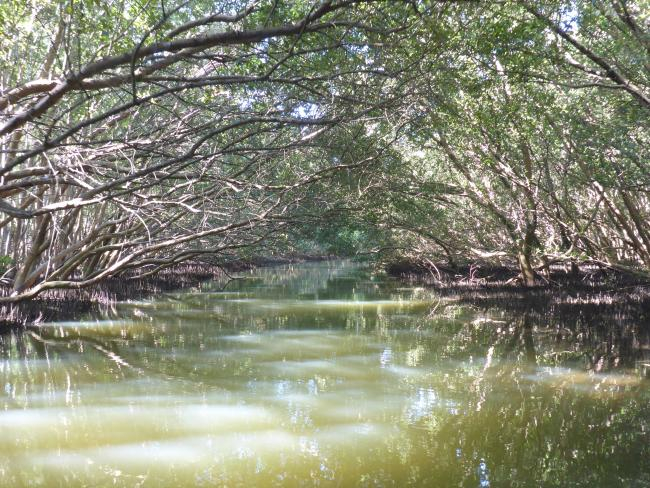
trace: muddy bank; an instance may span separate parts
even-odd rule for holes
[[[518,268],[514,265],[498,265],[478,262],[457,266],[402,260],[383,263],[382,267],[390,275],[404,279],[421,281],[441,289],[464,290],[487,289],[494,290],[531,291],[543,289],[553,289],[592,290],[617,292],[622,289],[630,290],[644,295],[644,289],[650,286],[650,278],[614,269],[587,264],[576,266],[552,265],[544,272],[539,272],[534,286],[523,286]]]
[[[161,271],[154,275],[143,278],[128,275],[106,279],[91,287],[75,290],[48,290],[32,300],[19,303],[0,306],[0,333],[16,328],[47,321],[64,320],[77,317],[81,314],[109,309],[113,303],[119,301],[143,299],[157,294],[176,290],[193,288],[208,280],[223,280],[225,284],[234,274],[259,267],[279,265],[301,262],[335,259],[331,256],[292,255],[279,257],[260,257],[244,260],[232,260],[224,263],[198,262],[188,262]],[[10,289],[0,289],[2,295],[10,294]]]
[[[605,312],[623,317],[623,309],[626,316],[636,319],[647,317],[650,310],[650,282],[628,273],[591,266],[583,266],[576,272],[569,272],[562,266],[551,267],[548,274],[540,278],[535,286],[524,287],[517,279],[518,271],[515,267],[474,264],[461,267],[427,266],[401,262],[386,265],[385,269],[388,274],[408,281],[420,283],[435,290],[441,297],[453,297],[460,301],[487,307],[499,307],[517,311],[533,313],[537,311],[546,314],[555,311],[567,311],[572,315],[579,313],[599,314]]]
[[[131,299],[138,299],[177,289],[196,286],[205,280],[226,278],[226,272],[221,267],[204,263],[186,263],[164,270],[157,274],[146,278],[138,278],[127,276],[108,278],[93,286],[76,290],[48,290],[32,300],[14,304],[0,306],[0,331],[35,323],[75,317],[81,314],[104,309],[114,302]],[[10,293],[5,288],[3,294]]]
[[[646,352],[650,347],[650,284],[635,276],[613,270],[584,266],[576,273],[571,273],[561,267],[552,267],[548,276],[533,287],[523,287],[516,281],[517,269],[513,267],[498,267],[474,264],[459,268],[414,266],[399,263],[385,268],[389,274],[435,290],[441,301],[440,307],[433,310],[438,313],[447,306],[456,304],[470,307],[487,315],[501,312],[502,319],[495,322],[494,327],[504,334],[520,332],[540,327],[550,334],[548,340],[579,345],[583,347],[565,351],[567,357],[578,355],[576,351],[583,349],[593,351],[588,355],[577,358],[587,370],[602,371],[618,367],[639,368],[650,368]]]

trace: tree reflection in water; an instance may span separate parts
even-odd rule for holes
[[[441,297],[424,288],[404,285],[346,262],[257,271],[253,280],[234,283],[225,290],[208,284],[201,292],[168,294],[151,301],[121,304],[110,315],[54,324],[0,336],[0,430],[0,480],[3,486],[40,485],[203,486],[247,484],[257,486],[480,486],[480,459],[486,459],[491,487],[650,486],[649,447],[650,396],[644,370],[650,343],[644,312],[636,305],[562,304],[562,298],[551,294],[528,301],[514,295]]]

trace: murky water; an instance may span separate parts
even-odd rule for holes
[[[496,310],[481,311],[438,298],[430,292],[375,276],[352,263],[336,262],[260,270],[222,289],[220,284],[207,284],[199,290],[164,295],[149,301],[119,304],[108,316],[51,324],[23,333],[0,337],[0,486],[386,486],[479,487],[479,460],[485,459],[491,487],[650,487],[650,397],[646,369],[648,347],[642,323],[613,335],[600,335],[583,322],[577,325],[549,323]]]

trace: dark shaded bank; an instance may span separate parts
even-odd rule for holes
[[[650,278],[621,271],[592,265],[574,266],[550,266],[547,272],[539,275],[534,286],[523,286],[518,269],[514,266],[499,266],[475,263],[456,267],[400,261],[385,264],[384,269],[391,276],[425,283],[444,293],[486,291],[493,293],[513,293],[531,297],[540,292],[548,292],[573,294],[577,296],[581,293],[596,294],[600,300],[610,301],[644,301],[650,299]]]
[[[163,270],[156,274],[143,278],[137,278],[133,276],[123,276],[106,279],[91,287],[76,290],[66,289],[48,290],[32,300],[15,304],[0,305],[0,333],[16,328],[21,328],[34,323],[75,318],[80,314],[104,310],[111,307],[116,301],[136,300],[175,290],[193,288],[208,280],[223,280],[224,284],[232,278],[232,274],[266,266],[271,266],[311,261],[321,261],[336,258],[333,256],[292,255],[281,257],[260,257],[244,260],[238,260],[217,264],[206,262],[188,262]],[[0,289],[2,295],[9,294],[9,289]]]
[[[495,324],[496,333],[509,337],[514,353],[518,344],[522,353],[539,361],[529,339],[532,330],[542,331],[550,342],[569,345],[561,358],[553,358],[553,363],[571,367],[576,365],[595,372],[624,368],[639,369],[644,376],[650,377],[650,284],[628,274],[594,267],[585,267],[578,273],[571,273],[559,267],[551,269],[548,279],[533,287],[523,287],[513,279],[518,271],[507,267],[472,266],[454,269],[439,267],[437,271],[423,268],[407,268],[401,265],[386,268],[388,274],[435,289],[438,296],[449,303],[470,306],[481,312],[501,312],[503,320]]]
[[[385,269],[389,275],[409,281],[418,282],[435,289],[441,297],[454,297],[466,302],[489,307],[505,307],[518,312],[533,311],[541,308],[546,312],[555,310],[559,308],[592,309],[593,313],[604,311],[615,313],[622,318],[629,315],[636,320],[647,317],[650,307],[650,282],[631,274],[595,267],[581,267],[579,271],[570,272],[562,267],[551,267],[550,272],[534,286],[523,287],[517,279],[517,270],[513,267],[502,266],[472,265],[457,268],[439,267],[409,266],[404,263],[386,265]],[[623,313],[623,309],[628,310],[632,306],[634,313]]]
[[[495,287],[507,285],[513,288],[522,288],[523,285],[518,267],[514,265],[499,265],[478,262],[455,266],[406,260],[383,262],[383,267],[389,275],[400,277],[421,279],[445,286],[470,287],[480,286]],[[536,284],[527,288],[560,288],[565,287],[584,288],[650,285],[649,277],[619,270],[591,264],[585,264],[579,265],[574,263],[565,265],[551,265],[543,272],[538,269]]]
[[[45,321],[70,319],[81,314],[108,308],[116,301],[142,298],[177,289],[193,287],[206,280],[226,277],[225,271],[221,267],[202,263],[186,263],[164,270],[155,275],[144,278],[136,278],[129,276],[109,278],[91,287],[74,290],[48,290],[32,300],[15,304],[8,304],[0,307],[0,331]],[[10,290],[2,290],[4,295]]]

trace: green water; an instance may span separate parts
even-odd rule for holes
[[[0,336],[0,486],[116,486],[171,487],[194,486],[387,486],[478,487],[477,467],[482,457],[487,462],[492,487],[650,487],[650,397],[644,366],[648,346],[643,323],[615,331],[576,319],[575,327],[492,309],[480,309],[437,297],[427,290],[377,276],[352,263],[336,262],[259,270],[238,282],[204,284],[201,289],[163,295],[151,300],[119,304],[102,316],[71,322],[51,323],[30,331]]]

